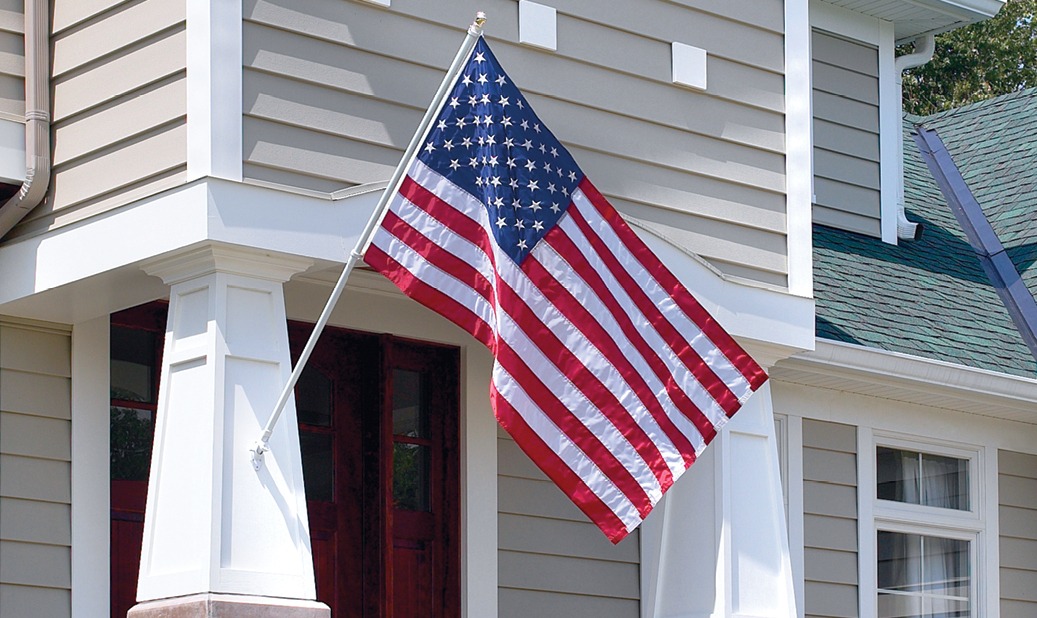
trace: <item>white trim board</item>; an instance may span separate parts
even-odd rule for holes
[[[163,286],[138,272],[139,262],[202,243],[216,242],[311,258],[317,271],[343,263],[380,197],[377,191],[355,194],[337,201],[212,178],[206,178],[78,223],[0,246],[0,310],[12,314],[43,318],[66,323],[80,321],[165,295]],[[807,298],[725,279],[680,248],[655,235],[639,230],[644,241],[733,336],[788,349],[783,355],[814,346],[814,301]],[[144,298],[136,286],[155,294]]]
[[[805,352],[780,362],[770,373],[779,380],[823,388],[830,388],[939,408],[944,408],[977,415],[1027,423],[1037,425],[1037,380],[884,350],[819,339],[813,352]]]

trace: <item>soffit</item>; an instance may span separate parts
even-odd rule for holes
[[[923,34],[943,32],[992,17],[1004,3],[1000,0],[963,0],[956,2],[937,0],[824,0],[829,4],[895,23],[895,37],[898,43],[909,41]]]

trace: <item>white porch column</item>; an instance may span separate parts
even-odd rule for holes
[[[642,525],[642,618],[787,618],[797,616],[769,382],[756,392],[686,474],[669,491],[658,509]]]
[[[154,447],[147,502],[137,605],[130,616],[222,616],[255,615],[258,606],[278,606],[277,616],[328,616],[327,606],[314,602],[315,588],[294,401],[290,400],[270,442],[264,465],[258,472],[251,466],[248,449],[259,435],[291,371],[282,283],[310,266],[310,260],[215,244],[209,244],[146,263],[143,269],[171,286]]]

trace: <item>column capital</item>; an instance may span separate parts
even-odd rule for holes
[[[283,283],[296,274],[306,270],[314,264],[313,260],[293,255],[269,252],[241,246],[212,242],[206,242],[142,262],[141,267],[147,274],[159,277],[168,285],[216,273],[225,273],[257,278]]]

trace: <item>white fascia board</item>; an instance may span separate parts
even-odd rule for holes
[[[207,178],[69,226],[0,246],[0,311],[15,315],[44,316],[50,320],[73,323],[101,312],[120,309],[137,298],[131,294],[136,286],[151,285],[138,269],[139,262],[203,243],[212,242],[248,247],[259,251],[299,256],[315,260],[318,269],[345,262],[376,206],[381,191],[355,191],[347,198],[336,200],[211,178]],[[777,358],[814,346],[814,300],[774,289],[744,284],[724,277],[681,248],[645,230],[637,230],[649,246],[723,326],[736,337],[769,347],[765,354]]]
[[[757,358],[762,364],[768,364],[796,351],[814,349],[814,300],[775,289],[733,281],[713,270],[703,260],[641,226],[633,228],[650,248],[707,310],[729,333],[743,341],[754,355],[761,354],[772,358]],[[771,348],[765,351],[751,348],[752,341]]]
[[[1028,422],[1037,423],[1037,380],[958,364],[863,346],[818,339],[814,350],[801,353],[782,362],[783,366],[824,376],[855,376],[874,384],[883,384],[927,394],[939,393],[948,399],[959,398],[963,403],[962,409],[970,411],[976,406],[963,404],[989,403],[992,409],[1002,407],[1022,411]],[[843,390],[854,391],[854,386],[850,381],[842,385]],[[1011,420],[1023,420],[1017,414]],[[891,391],[890,398],[895,398]]]

